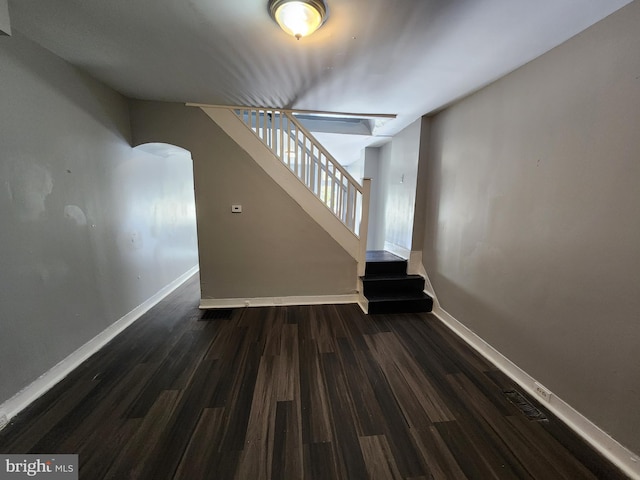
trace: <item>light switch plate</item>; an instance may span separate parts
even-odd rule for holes
[[[242,213],[242,205],[232,205],[231,209],[232,213]]]

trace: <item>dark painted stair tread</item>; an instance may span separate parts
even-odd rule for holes
[[[386,274],[368,274],[360,278],[364,281],[375,281],[398,280],[425,279],[421,275],[413,274]]]
[[[407,260],[389,252],[388,251],[366,251],[366,264],[365,275],[393,274],[397,275],[406,274]]]
[[[372,251],[366,251],[366,262],[394,262],[398,261],[402,262],[406,262],[406,260],[398,256],[387,251],[377,250]]]
[[[405,294],[383,295],[372,295],[368,297],[369,302],[396,301],[419,300],[432,300],[431,296],[423,292],[416,294]]]

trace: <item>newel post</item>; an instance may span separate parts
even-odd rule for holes
[[[367,238],[368,234],[370,197],[371,189],[371,178],[363,178],[362,206],[360,227],[359,230],[359,242],[358,265],[357,273],[359,277],[364,276],[366,263]]]

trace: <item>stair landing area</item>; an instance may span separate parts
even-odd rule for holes
[[[425,279],[419,275],[407,275],[407,260],[387,251],[376,251],[366,251],[366,262],[365,275],[361,278],[363,285],[363,293],[368,301],[368,314],[393,313],[430,312],[433,304],[432,298],[424,292]]]

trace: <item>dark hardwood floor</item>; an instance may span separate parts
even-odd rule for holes
[[[363,315],[356,305],[279,307],[234,309],[227,318],[202,319],[198,306],[198,283],[194,278],[148,313],[17,417],[0,434],[0,453],[78,453],[81,479],[350,479],[611,479],[626,478],[546,411],[547,420],[529,419],[504,392],[520,389],[458,339],[431,314]]]

